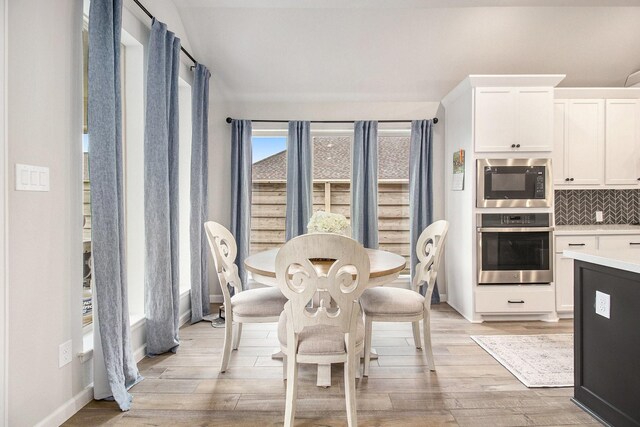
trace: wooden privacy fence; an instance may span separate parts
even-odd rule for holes
[[[286,192],[286,181],[254,181],[252,189],[251,233],[251,242],[250,253],[254,253],[270,249],[278,248],[284,244],[285,240]],[[408,181],[394,181],[380,181],[378,185],[379,248],[404,256],[407,260],[407,268],[404,272],[408,272],[410,251],[409,218],[409,208]],[[322,210],[335,213],[339,213],[350,219],[350,183],[346,180],[335,180],[331,181],[314,181],[313,188],[313,211]]]

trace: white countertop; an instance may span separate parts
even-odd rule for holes
[[[577,260],[583,261],[609,267],[636,273],[640,273],[640,255],[635,251],[629,251],[621,254],[618,250],[616,253],[599,250],[583,250],[579,251],[567,250],[563,250],[563,256]]]
[[[640,225],[614,224],[616,225],[599,224],[594,225],[559,225],[554,228],[555,235],[592,235],[603,234],[601,235],[610,234],[640,234]]]

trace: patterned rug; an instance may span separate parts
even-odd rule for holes
[[[471,336],[472,339],[514,375],[519,380],[526,386],[531,388],[540,387],[572,387],[574,383],[573,334],[548,334],[546,335],[507,335]]]

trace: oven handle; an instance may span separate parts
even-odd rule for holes
[[[490,227],[480,227],[476,229],[478,233],[487,232],[550,232],[554,230],[554,227],[514,227],[510,228]]]

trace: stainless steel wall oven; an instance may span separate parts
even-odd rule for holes
[[[550,213],[499,214],[479,214],[479,221],[477,245],[478,284],[545,284],[553,281],[553,229],[550,225]]]
[[[477,207],[551,207],[552,193],[551,163],[549,159],[477,159]]]

